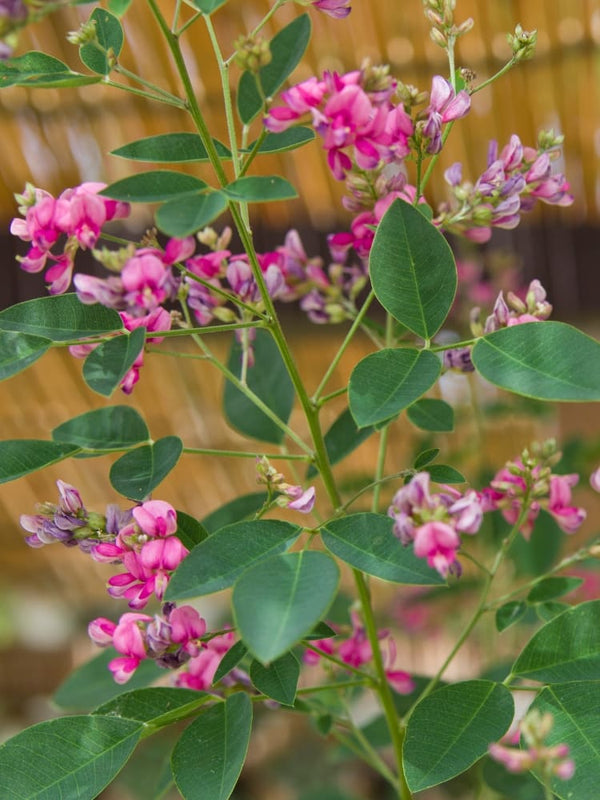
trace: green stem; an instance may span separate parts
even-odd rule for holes
[[[385,468],[385,462],[389,437],[389,425],[386,425],[380,432],[380,436],[374,484],[372,502],[372,512],[377,513],[379,510],[380,495]]]
[[[257,35],[266,24],[273,16],[288,0],[277,0],[262,19],[248,35],[248,39]],[[226,61],[225,63],[229,64],[234,59],[236,54],[234,52]]]
[[[398,783],[395,777],[387,767],[379,756],[370,745],[367,751],[362,744],[362,740],[359,745],[350,737],[338,730],[334,730],[330,733],[336,740],[346,747],[374,770],[380,774],[397,790]],[[353,732],[357,729],[353,725]],[[376,758],[372,758],[374,753]]]
[[[323,390],[329,381],[338,364],[357,331],[359,330],[366,313],[375,296],[374,292],[372,289],[368,295],[359,312],[353,321],[344,339],[332,361],[331,361],[312,398],[313,403],[317,403]]]
[[[329,691],[337,691],[342,688],[349,688],[364,687],[367,685],[371,686],[371,681],[361,680],[348,680],[327,684],[322,684],[310,687],[305,687],[297,690],[297,695],[307,695],[320,692]]]
[[[306,462],[311,460],[311,456],[307,455],[274,453],[261,453],[242,451],[225,450],[206,448],[200,448],[184,447],[182,452],[188,454],[224,457],[247,458],[254,459],[264,457],[273,460],[300,461]]]
[[[481,617],[487,610],[487,600],[494,578],[512,543],[517,535],[529,512],[529,499],[526,495],[521,512],[515,524],[503,542],[486,577],[479,602],[471,618],[456,642],[450,653],[434,676],[427,685],[405,717],[405,722],[411,714],[416,704],[429,695],[437,686],[446,670],[471,633]]]
[[[318,402],[319,407],[321,407],[328,402],[342,395],[346,394],[348,390],[346,386],[345,386],[330,393],[321,397]]]
[[[208,280],[204,279],[180,265],[176,265],[182,275],[202,285],[218,296],[222,297],[228,301],[236,305],[241,309],[251,312],[260,319],[265,320],[267,319],[266,315],[257,309],[256,307],[246,303],[230,292],[213,285]]]
[[[363,573],[353,568],[354,579],[359,594],[365,627],[372,651],[373,663],[378,679],[376,690],[382,706],[391,738],[396,762],[399,783],[398,788],[398,800],[411,800],[412,796],[404,775],[402,756],[402,751],[404,736],[404,730],[400,727],[398,715],[394,703],[393,696],[386,677],[382,654],[380,648],[377,628],[370,600],[370,593]]]
[[[476,86],[470,90],[470,94],[472,95],[480,91],[485,88],[499,78],[513,67],[517,62],[513,59],[511,59],[499,70],[492,76]]]
[[[144,79],[140,76],[124,67],[120,63],[114,66],[115,71],[127,78],[140,84],[154,94],[148,96],[153,99],[157,99],[174,106],[183,109],[186,107],[184,102],[179,97]],[[111,84],[119,88],[130,88],[119,84]],[[108,81],[109,85],[112,82]]]
[[[423,192],[430,178],[442,150],[454,124],[454,120],[447,123],[442,135],[440,152],[436,153],[431,159],[424,174],[421,184],[421,193]]]

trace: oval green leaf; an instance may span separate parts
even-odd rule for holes
[[[571,326],[560,322],[545,321],[527,323],[500,329],[478,340],[472,351],[472,361],[477,371],[490,382],[502,388],[524,396],[550,401],[600,401],[600,343]]]
[[[559,577],[556,576],[543,579],[534,585],[527,596],[527,603],[537,603],[546,602],[568,594],[578,588],[583,582],[582,578],[563,576]]]
[[[52,343],[49,339],[17,332],[0,331],[0,380],[4,380],[26,369],[44,354]]]
[[[111,467],[109,477],[111,484],[116,491],[130,499],[140,501],[145,500],[175,466],[183,450],[183,444],[180,438],[176,436],[167,436],[148,445],[144,445],[129,452],[119,458]]]
[[[393,520],[385,515],[365,512],[348,516],[328,523],[321,531],[322,538],[327,549],[343,561],[353,567],[376,577],[396,583],[414,585],[439,585],[445,583],[437,571],[428,567],[426,561],[415,556],[412,548],[403,546],[393,533]]]
[[[234,181],[223,190],[227,196],[234,200],[251,203],[276,201],[290,199],[297,197],[297,192],[290,182],[278,176],[245,176]]]
[[[146,423],[137,411],[129,406],[117,405],[86,412],[63,423],[52,431],[52,437],[57,442],[64,442],[91,450],[103,450],[126,449],[145,441],[149,440],[149,432]]]
[[[65,341],[76,338],[85,338],[123,330],[123,324],[117,312],[98,304],[90,305],[81,304],[76,294],[65,294],[30,300],[12,306],[0,312],[0,330],[9,331],[16,331],[46,338],[55,341]]]
[[[155,170],[148,172],[131,176],[112,183],[99,193],[103,196],[126,202],[134,203],[139,202],[146,203],[166,201],[176,196],[188,193],[201,191],[207,187],[207,183],[194,176],[171,170]]]
[[[239,639],[225,654],[221,660],[213,678],[212,686],[214,686],[232,670],[237,666],[247,653],[247,649],[244,643]]]
[[[352,414],[359,428],[388,420],[413,403],[429,390],[440,374],[441,364],[438,358],[429,350],[405,349],[385,349],[368,355],[358,363],[351,374],[349,386],[349,403]]]
[[[429,464],[436,459],[440,452],[439,448],[431,448],[425,450],[418,454],[414,461],[413,466],[416,470],[422,470]]]
[[[498,633],[503,631],[523,618],[527,610],[527,604],[521,600],[516,601],[511,601],[504,604],[497,609],[495,617],[495,622]]]
[[[600,626],[598,622],[600,611],[600,600],[595,600],[569,609],[547,623],[532,637],[515,662],[512,668],[512,674],[531,680],[547,683],[563,683],[598,679],[600,672]]]
[[[227,206],[227,198],[223,193],[217,191],[203,194],[192,194],[180,196],[165,203],[158,209],[155,215],[155,220],[159,229],[168,236],[179,238],[184,238],[193,234],[210,223],[224,211]]]
[[[191,4],[203,13],[209,15],[227,2],[227,0],[191,0]]]
[[[252,683],[259,692],[283,705],[292,706],[294,703],[300,671],[300,665],[293,653],[289,652],[266,666],[257,661],[251,663],[249,672]]]
[[[432,481],[441,484],[453,484],[466,482],[465,477],[457,470],[451,466],[443,464],[436,464],[426,467]]]
[[[254,515],[265,503],[268,497],[267,492],[256,492],[237,497],[218,508],[202,519],[201,523],[206,530],[211,534],[223,527],[242,520]]]
[[[231,586],[244,571],[264,559],[276,554],[285,552],[302,531],[300,527],[287,522],[276,520],[256,520],[245,522],[240,522],[222,528],[195,547],[175,571],[170,580],[165,596],[166,600],[178,600],[210,594]]]
[[[110,396],[119,385],[144,348],[146,331],[145,327],[141,326],[128,333],[124,333],[98,345],[85,359],[82,373],[85,381],[91,389],[104,396]]]
[[[423,430],[434,432],[451,432],[454,428],[454,412],[452,406],[442,400],[433,398],[422,398],[408,407],[407,412],[408,419],[417,427]]]
[[[408,722],[403,751],[403,758],[407,783],[412,792],[417,792],[444,782],[460,774],[487,753],[490,743],[497,741],[506,733],[513,719],[514,705],[510,691],[504,685],[482,680],[472,680],[443,687],[429,695],[417,705]]]
[[[164,676],[164,670],[160,669],[153,660],[147,659],[142,661],[126,685],[116,683],[108,667],[108,663],[119,655],[113,648],[108,648],[73,671],[63,683],[59,686],[52,699],[59,707],[70,710],[88,711],[110,701],[114,698],[132,690],[145,687]]]
[[[92,71],[101,75],[107,75],[111,72],[122,49],[124,38],[123,28],[117,16],[105,9],[95,8],[91,14],[88,23],[95,24],[96,41],[82,44],[79,49],[79,54],[82,62]]]
[[[556,796],[562,800],[573,800],[596,797],[598,792],[598,766],[600,762],[600,682],[595,681],[560,684],[544,688],[534,701],[531,707],[543,713],[552,713],[553,727],[546,740],[549,746],[567,743],[569,747],[569,757],[575,761],[575,773],[569,781],[555,779],[551,786]]]
[[[315,139],[315,131],[311,128],[300,126],[294,126],[286,130],[278,133],[267,133],[258,146],[258,153],[270,153],[281,152],[296,149]],[[251,143],[246,150],[251,151],[255,143]]]
[[[60,798],[76,798],[80,800],[94,800],[113,779],[131,755],[140,737],[143,725],[131,720],[91,716],[81,716],[55,719],[38,724],[20,733],[0,747],[0,773],[2,777],[2,800],[56,800]]]
[[[249,650],[262,664],[267,664],[280,657],[310,632],[327,611],[335,596],[339,579],[339,570],[334,561],[324,552],[304,551],[274,556],[262,561],[242,574],[234,587],[232,600],[236,626]]]
[[[358,428],[353,418],[349,408],[347,408],[340,415],[325,434],[324,439],[330,465],[334,465],[342,460],[375,432],[375,426],[369,426]],[[307,471],[307,479],[318,473],[317,468],[312,464]]]
[[[303,55],[310,39],[311,27],[310,19],[307,14],[302,14],[277,33],[269,43],[271,56],[271,60],[268,64],[261,68],[257,76],[247,71],[242,74],[238,87],[237,100],[237,107],[240,118],[244,124],[250,123],[263,107],[263,97],[269,97],[273,96],[296,67]],[[262,95],[257,88],[256,81],[259,81],[262,88]]]
[[[208,161],[208,154],[198,135],[193,133],[182,132],[178,133],[169,133],[148,137],[129,143],[111,151],[112,155],[131,160],[156,163],[176,163],[199,162]],[[231,152],[220,142],[213,140],[218,154],[223,159],[231,158]]]
[[[94,710],[92,714],[124,718],[151,725],[156,728],[161,727],[183,719],[206,702],[211,697],[207,693],[191,689],[168,687],[149,687],[126,692],[103,704]]]
[[[79,452],[80,447],[75,444],[63,443],[41,440],[20,439],[0,441],[0,483],[8,482],[27,474],[63,460]]]
[[[204,713],[187,728],[174,748],[171,763],[174,780],[184,800],[227,800],[233,792],[246,757],[252,724],[252,703],[244,692],[237,692]]]
[[[294,388],[277,346],[272,338],[266,331],[257,330],[253,344],[255,364],[247,369],[246,383],[248,387],[282,422],[287,423],[292,410],[294,399]],[[228,381],[225,386],[223,403],[225,414],[229,423],[236,429],[247,436],[276,444],[282,443],[284,435],[282,429],[247,397],[244,393]],[[228,368],[237,377],[241,377],[242,363],[242,345],[234,340],[228,361]]]
[[[38,51],[31,51],[17,57],[0,61],[0,89],[14,85],[29,86],[39,88],[65,88],[86,85],[99,82],[101,77],[83,75],[72,71],[65,63],[45,53]]]
[[[176,535],[184,545],[190,550],[208,537],[209,533],[203,525],[198,520],[182,511],[177,510],[177,528]]]
[[[453,254],[443,234],[415,208],[407,203],[397,199],[390,207],[378,225],[370,253],[369,266],[371,281],[376,296],[383,306],[395,319],[417,335],[428,340],[438,331],[444,322],[453,303],[457,284],[457,273]]]

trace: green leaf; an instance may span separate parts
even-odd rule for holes
[[[119,655],[113,648],[108,648],[95,657],[72,672],[69,676],[59,687],[53,697],[53,702],[62,708],[70,710],[81,710],[88,711],[126,692],[144,687],[164,676],[164,670],[160,669],[153,660],[147,659],[142,661],[126,685],[116,683],[108,667],[108,663]]]
[[[251,681],[258,691],[283,705],[291,706],[294,704],[300,671],[300,665],[293,653],[289,652],[266,666],[255,660],[251,663],[249,672]]]
[[[124,16],[128,9],[131,4],[132,0],[109,0],[108,5],[109,10],[114,14],[120,17]]]
[[[378,225],[370,253],[369,268],[372,285],[376,296],[385,309],[398,321],[418,336],[428,340],[437,332],[445,321],[454,299],[457,283],[456,267],[452,252],[442,233],[415,208],[407,203],[397,199],[390,207]]]
[[[60,798],[76,798],[80,800],[94,800],[113,779],[133,752],[142,731],[142,725],[134,721],[105,717],[82,716],[55,719],[38,724],[20,733],[0,747],[0,773],[2,777],[2,800],[56,800]]]
[[[105,334],[123,330],[123,324],[117,312],[98,304],[90,305],[81,304],[76,294],[65,294],[30,300],[12,306],[0,312],[0,330],[9,331],[16,331],[46,338],[56,342]]]
[[[592,680],[597,679],[600,672],[600,628],[598,621],[600,610],[600,599],[571,608],[544,625],[530,640],[513,665],[512,673],[530,680],[551,683]]]
[[[303,55],[310,39],[311,25],[310,20],[307,14],[302,14],[277,33],[269,43],[271,55],[270,63],[261,68],[257,76],[247,71],[242,74],[237,93],[237,105],[240,118],[244,124],[250,123],[263,107],[263,97],[269,97],[273,96],[296,67]],[[263,96],[259,93],[256,83],[258,79],[263,91]]]
[[[491,383],[520,395],[550,401],[600,401],[600,343],[567,324],[551,321],[527,323],[500,329],[479,339],[472,350],[472,361],[478,372]]]
[[[555,601],[548,601],[546,602],[535,604],[535,611],[538,617],[544,622],[548,622],[572,607],[568,604]]]
[[[213,687],[233,669],[237,666],[247,653],[247,649],[244,643],[240,639],[227,651],[221,660],[213,678]]]
[[[507,731],[512,721],[514,709],[511,693],[505,686],[488,681],[472,680],[444,687],[432,693],[420,702],[409,719],[403,751],[403,758],[407,783],[412,792],[417,792],[444,782],[462,773],[480,758],[486,754],[490,743],[499,740]]]
[[[256,395],[285,423],[289,420],[294,400],[294,388],[276,344],[267,331],[257,330],[253,346],[255,363],[247,369],[246,385]],[[278,444],[283,441],[284,432],[240,390],[227,381],[224,392],[224,411],[230,425],[245,435],[259,440]],[[227,365],[229,370],[239,378],[242,370],[242,344],[234,340]]]
[[[73,444],[59,443],[42,440],[20,439],[0,441],[0,483],[11,481],[27,474],[63,460],[79,452],[79,447]]]
[[[427,470],[429,472],[431,480],[434,482],[442,484],[453,484],[466,482],[465,477],[457,470],[449,465],[441,464],[436,464],[428,467]]]
[[[509,550],[509,554],[518,575],[532,575],[539,576],[549,571],[556,562],[564,542],[564,533],[550,514],[542,509],[537,518],[532,534],[528,540],[521,536],[516,538]],[[497,524],[501,529],[500,535],[508,535],[510,527],[496,511]]]
[[[266,664],[280,657],[312,630],[315,625],[324,615],[334,599],[339,579],[339,570],[334,561],[325,553],[313,551],[303,551],[274,556],[259,563],[242,574],[234,587],[232,600],[236,626],[249,650],[257,659]]]
[[[252,703],[245,693],[237,692],[204,713],[186,729],[174,749],[171,761],[174,780],[184,800],[227,800],[233,791],[246,757],[252,723]]]
[[[100,715],[124,718],[151,725],[156,728],[165,726],[181,719],[194,710],[198,708],[211,698],[207,693],[191,689],[167,687],[152,687],[128,691],[105,703],[94,710],[94,715]]]
[[[48,88],[57,87],[62,88],[80,86],[100,82],[100,77],[84,75],[71,71],[65,63],[51,56],[39,51],[31,51],[20,56],[6,60],[0,61],[0,88],[17,85],[39,88]]]
[[[285,552],[302,531],[300,527],[284,521],[276,520],[256,520],[245,522],[239,522],[222,528],[207,538],[193,549],[172,575],[165,596],[166,600],[177,600],[205,595],[230,587],[244,571],[262,560],[275,554]]]
[[[222,6],[228,1],[226,0],[191,0],[191,4],[203,13],[208,15]]]
[[[15,332],[2,332],[0,334],[0,380],[4,380],[26,369],[44,354],[51,345],[51,339]]]
[[[325,435],[324,440],[329,459],[331,465],[338,463],[353,451],[375,431],[375,426],[358,428],[349,409],[347,407],[335,421]],[[318,473],[316,467],[311,465],[307,472],[307,479]]]
[[[387,515],[365,512],[351,515],[329,522],[321,531],[323,541],[328,550],[339,558],[353,567],[376,577],[396,583],[416,585],[439,585],[445,583],[440,575],[428,566],[425,560],[415,556],[412,548],[403,546],[393,532],[393,520]]]
[[[297,192],[290,182],[278,176],[244,176],[234,181],[223,190],[227,196],[234,200],[251,203],[262,202],[267,202],[290,199],[297,197]]]
[[[423,430],[434,432],[448,432],[454,430],[454,412],[452,406],[442,400],[431,398],[422,398],[408,407],[407,412],[408,419],[416,426]]]
[[[134,203],[138,202],[147,203],[165,201],[177,196],[191,192],[197,192],[207,187],[206,182],[191,175],[171,170],[154,170],[147,172],[127,177],[111,184],[101,191],[100,195],[125,202]]]
[[[84,413],[73,418],[55,428],[52,432],[52,438],[57,442],[63,442],[92,450],[103,450],[126,449],[149,439],[149,433],[146,423],[137,411],[129,406],[117,405],[103,408]]]
[[[98,345],[85,359],[82,373],[85,381],[91,389],[104,396],[110,396],[119,385],[144,348],[146,331],[145,327],[141,326],[128,333],[124,333]]]
[[[124,38],[123,28],[117,16],[105,9],[95,8],[89,17],[89,23],[95,23],[96,41],[82,44],[79,49],[79,54],[82,62],[92,71],[101,75],[109,75],[114,67],[122,49]]]
[[[439,448],[432,448],[423,451],[416,457],[412,467],[417,470],[421,470],[433,461],[438,456],[440,451]]]
[[[169,473],[175,466],[183,450],[183,444],[180,438],[176,436],[166,436],[148,445],[144,445],[124,454],[111,467],[109,476],[111,484],[116,491],[130,499],[140,501],[144,501]]]
[[[179,132],[163,134],[148,137],[129,143],[111,151],[112,155],[131,160],[156,163],[176,163],[199,162],[208,161],[208,154],[198,135],[193,133]],[[216,140],[213,140],[218,154],[221,159],[231,158],[231,153],[226,146]]]
[[[209,533],[203,525],[198,520],[182,511],[177,510],[177,528],[176,535],[184,545],[190,550],[198,544],[208,537]]]
[[[576,589],[583,583],[583,579],[579,578],[562,576],[563,577],[549,577],[542,580],[534,585],[527,596],[528,603],[536,603],[545,602],[568,594]]]
[[[495,621],[498,632],[502,632],[512,625],[519,621],[525,614],[527,610],[527,605],[523,600],[511,601],[504,604],[497,609],[495,617]]]
[[[553,727],[546,740],[549,745],[564,743],[569,744],[569,757],[574,760],[576,767],[574,776],[568,781],[555,779],[551,785],[555,795],[563,800],[574,800],[597,797],[598,789],[598,765],[600,761],[600,683],[597,679],[587,682],[578,682],[554,685],[544,688],[533,702],[532,707],[542,713],[551,712],[553,719]]]
[[[384,349],[366,356],[356,366],[351,374],[349,386],[349,405],[357,425],[361,428],[388,420],[413,403],[429,390],[440,374],[441,364],[438,358],[429,350],[405,349]]]
[[[210,192],[203,194],[191,194],[180,196],[165,203],[158,209],[155,215],[156,224],[161,231],[168,236],[178,238],[184,238],[193,234],[210,223],[224,211],[227,206],[227,198],[222,192]]]
[[[278,133],[267,133],[258,148],[258,153],[270,153],[281,152],[296,149],[315,139],[315,131],[311,128],[300,126],[293,126],[286,130]],[[255,143],[251,143],[246,150],[251,151]]]
[[[268,496],[266,492],[255,492],[235,498],[217,509],[202,519],[202,526],[211,534],[225,526],[242,520],[255,514],[264,504]]]

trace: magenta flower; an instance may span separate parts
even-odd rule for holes
[[[339,19],[345,18],[351,12],[350,0],[312,0],[312,5],[317,9],[334,18]]]
[[[427,152],[431,154],[437,154],[441,149],[442,125],[465,116],[469,111],[471,102],[469,94],[463,90],[456,93],[449,81],[441,76],[434,76],[430,96],[430,103],[426,111],[427,116],[423,131],[423,135],[428,139]]]
[[[223,657],[235,642],[235,634],[231,631],[221,635],[211,638],[204,646],[197,656],[193,657],[186,665],[185,670],[179,672],[175,680],[177,686],[201,690],[208,690],[212,685],[214,676]]]
[[[429,566],[437,570],[443,578],[457,565],[456,553],[460,545],[460,538],[452,526],[443,522],[432,521],[418,527],[415,532],[414,539],[414,553],[421,558],[426,558]]]
[[[290,487],[286,493],[288,497],[294,498],[287,503],[287,508],[298,511],[301,513],[310,513],[314,507],[316,496],[316,492],[315,487],[309,487],[307,490],[303,491],[301,487],[298,486],[294,487]]]
[[[152,537],[165,537],[175,533],[177,529],[177,517],[175,509],[168,502],[157,500],[151,500],[143,503],[133,509],[132,513],[135,521],[143,532]]]

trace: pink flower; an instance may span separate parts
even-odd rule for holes
[[[441,76],[434,76],[430,96],[430,103],[427,109],[427,118],[423,130],[423,134],[429,141],[427,152],[431,154],[439,153],[442,145],[441,138],[442,125],[449,122],[465,116],[470,108],[470,96],[465,90],[456,93],[449,82]]]
[[[212,685],[215,674],[224,655],[235,644],[235,634],[231,631],[224,634],[210,639],[197,656],[192,658],[187,664],[185,670],[179,673],[175,681],[176,685],[199,690],[209,689]]]
[[[101,617],[91,621],[88,626],[88,634],[94,643],[99,646],[104,647],[112,644],[113,640],[113,636],[117,626],[115,623],[105,618]]]
[[[414,539],[414,553],[421,558],[426,558],[429,566],[437,570],[441,576],[445,578],[456,563],[456,553],[460,545],[460,538],[453,527],[443,522],[432,521],[424,524],[416,529]]]
[[[315,487],[309,487],[306,491],[302,491],[301,487],[290,487],[286,493],[286,494],[294,499],[287,503],[287,508],[298,511],[302,513],[310,513],[314,506],[316,495]]]
[[[319,10],[336,19],[341,19],[347,16],[351,12],[350,0],[313,0],[312,5]]]
[[[132,510],[133,516],[140,529],[149,536],[156,537],[165,537],[175,533],[177,529],[177,517],[175,509],[168,502],[157,500],[151,500],[143,503]]]
[[[589,482],[591,486],[595,491],[600,492],[600,466],[590,476]]]
[[[577,531],[586,517],[585,509],[573,506],[572,502],[571,487],[578,482],[579,476],[575,474],[567,475],[551,475],[548,505],[548,510],[565,533],[572,534]]]

